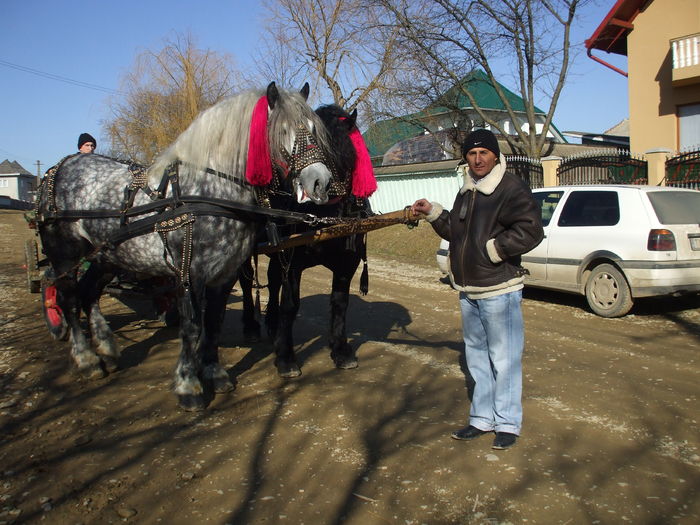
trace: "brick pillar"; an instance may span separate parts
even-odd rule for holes
[[[560,164],[561,164],[562,158],[557,156],[548,156],[540,159],[543,169],[543,183],[544,187],[558,186],[557,170]]]
[[[647,160],[648,168],[648,185],[665,185],[664,179],[666,174],[665,163],[671,151],[667,149],[656,149],[645,152],[645,156]]]

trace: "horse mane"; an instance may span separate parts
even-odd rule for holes
[[[262,90],[251,90],[230,97],[201,112],[189,126],[171,145],[156,158],[149,170],[149,176],[156,185],[166,168],[175,161],[182,161],[201,169],[209,168],[229,174],[242,176],[245,172],[250,134],[250,122],[255,104],[266,92]],[[268,120],[268,136],[270,152],[273,162],[283,162],[282,151],[287,145],[289,133],[299,125],[313,126],[319,147],[325,152],[331,152],[331,141],[325,127],[300,94],[279,90],[280,96],[270,114]]]
[[[357,155],[353,145],[348,136],[349,131],[348,124],[344,121],[350,118],[350,114],[345,110],[336,104],[328,104],[318,107],[315,111],[325,126],[331,138],[332,145],[329,154],[336,169],[337,175],[342,181],[346,181],[352,174],[355,164]]]
[[[334,103],[317,108],[316,112],[329,130],[333,141],[334,162],[338,176],[345,182],[347,177],[351,177],[352,193],[357,197],[366,198],[372,195],[377,188],[377,184],[368,150],[360,132],[357,128],[355,120],[356,113],[350,114],[339,106]]]

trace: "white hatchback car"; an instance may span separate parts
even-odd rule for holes
[[[539,246],[522,256],[522,264],[530,273],[526,278],[525,285],[583,294],[593,312],[604,317],[618,317],[629,313],[634,299],[641,297],[700,292],[700,191],[665,187],[625,185],[552,186],[533,190],[533,195],[541,207],[545,237]],[[442,241],[437,256],[440,269],[447,274],[449,242]]]

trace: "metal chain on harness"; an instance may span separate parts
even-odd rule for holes
[[[40,212],[39,208],[43,198],[45,197],[47,211],[54,213],[57,209],[55,198],[55,178],[59,169],[67,160],[81,154],[79,153],[74,153],[64,157],[56,164],[47,170],[37,190],[37,194],[35,197],[35,205],[34,209],[35,213],[35,220],[40,221]]]
[[[317,163],[322,163],[326,161],[325,155],[318,145],[314,136],[305,126],[299,124],[296,129],[296,133],[294,142],[291,153],[284,149],[282,151],[282,155],[288,165],[288,171],[291,173],[298,173],[312,164]]]
[[[196,217],[194,213],[188,211],[181,201],[179,181],[179,162],[175,162],[168,167],[164,176],[169,180],[174,201],[171,209],[176,210],[181,209],[182,212],[170,218],[156,222],[153,231],[159,234],[164,246],[164,258],[167,265],[177,273],[179,283],[182,293],[189,298],[190,278],[190,271],[193,247],[193,227]],[[176,269],[167,259],[168,254],[174,262],[175,260],[167,238],[167,233],[184,228],[180,266]],[[185,303],[190,304],[188,299]]]
[[[193,225],[195,221],[195,216],[189,213],[185,213],[180,216],[156,224],[155,230],[160,236],[164,245],[164,255],[167,253],[174,260],[167,238],[167,233],[177,230],[184,227],[182,252],[178,270],[165,258],[166,262],[177,274],[184,293],[188,293],[190,286],[190,267],[192,258],[193,242]]]

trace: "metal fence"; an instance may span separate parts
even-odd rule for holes
[[[667,186],[683,188],[700,189],[700,150],[683,153],[671,158],[666,161],[666,176],[665,181]]]
[[[0,209],[28,210],[33,208],[33,204],[28,202],[15,199],[8,196],[0,195]]]
[[[519,176],[522,180],[532,188],[540,188],[544,186],[543,166],[539,160],[530,158],[525,156],[513,155],[506,155],[506,161],[507,171]]]
[[[558,184],[563,185],[604,184],[648,184],[648,175],[647,160],[634,156],[625,150],[605,150],[598,152],[588,152],[584,154],[570,157],[563,159],[557,170]]]

